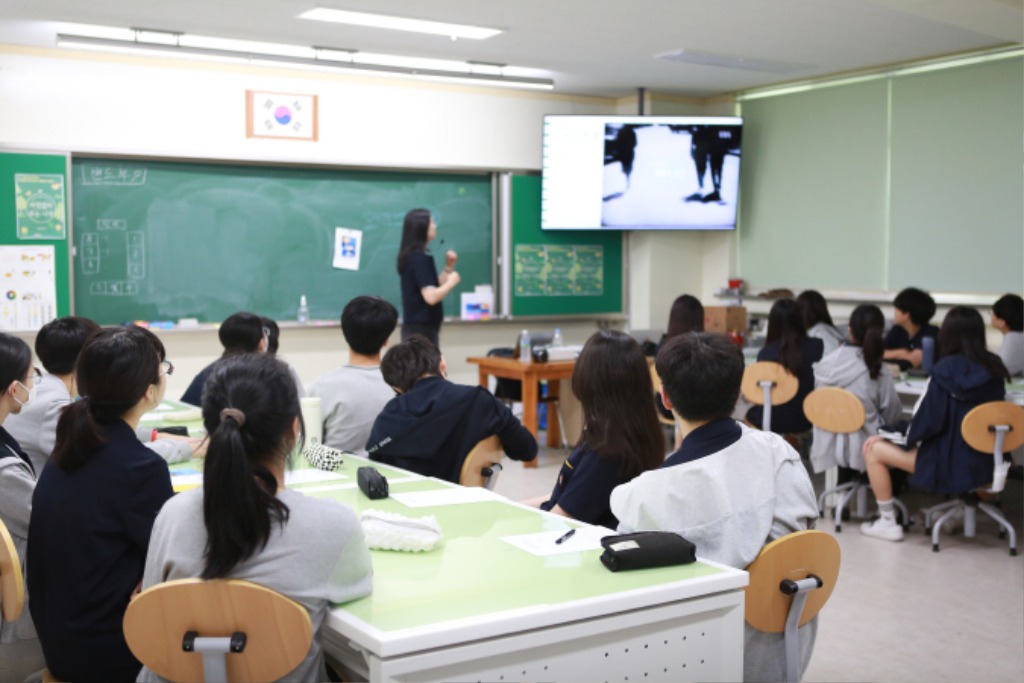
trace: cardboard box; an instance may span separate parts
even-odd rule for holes
[[[705,331],[721,333],[738,332],[746,334],[747,328],[747,312],[745,306],[708,306],[704,308],[705,314]]]

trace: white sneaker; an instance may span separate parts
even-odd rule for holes
[[[903,528],[894,521],[888,521],[880,518],[872,522],[866,522],[861,524],[860,529],[862,534],[868,536],[896,542],[903,540],[904,536]]]

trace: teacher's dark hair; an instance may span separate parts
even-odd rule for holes
[[[794,299],[789,298],[777,299],[770,309],[766,337],[766,344],[779,343],[779,361],[791,374],[799,376],[801,365],[801,348],[803,339],[807,337],[800,306]]]
[[[619,462],[621,476],[627,481],[641,473],[659,466],[664,459],[664,443],[653,400],[653,386],[647,361],[638,342],[629,335],[619,331],[602,330],[589,337],[578,358],[572,376],[572,391],[582,404],[583,427],[580,442],[603,458]]]
[[[420,208],[409,211],[404,218],[401,242],[397,262],[397,269],[399,274],[404,272],[409,254],[418,251],[425,251],[428,240],[429,227],[431,220],[431,212],[426,209]]]
[[[849,324],[851,341],[853,345],[861,347],[861,355],[868,369],[871,379],[877,379],[882,367],[884,352],[884,345],[883,336],[885,321],[882,311],[876,306],[871,304],[863,304],[856,307],[851,314]]]
[[[76,361],[87,340],[100,330],[100,326],[91,319],[74,316],[67,316],[53,320],[40,328],[35,341],[35,352],[40,361],[48,372],[55,375],[68,375],[74,371]]]
[[[0,392],[6,391],[14,381],[24,382],[31,368],[32,352],[28,345],[21,339],[5,333],[0,333]]]
[[[956,354],[962,355],[969,360],[982,366],[993,376],[1009,380],[1010,375],[1001,358],[997,355],[988,351],[986,344],[985,323],[980,313],[972,307],[957,306],[950,309],[943,321],[937,339],[937,359]]]
[[[261,354],[239,354],[216,362],[205,385],[202,408],[203,422],[209,438],[203,477],[203,512],[207,538],[202,579],[225,578],[239,564],[267,545],[274,522],[282,525],[288,521],[289,509],[276,495],[278,483],[269,466],[276,462],[285,463],[296,442],[293,432],[296,417],[301,421],[301,410],[296,388],[287,366],[272,356]]]
[[[77,386],[82,398],[65,407],[58,422],[52,459],[63,471],[74,471],[81,467],[105,442],[103,427],[119,420],[140,402],[150,387],[160,382],[160,364],[165,358],[165,350],[161,341],[151,331],[135,326],[102,329],[87,341],[79,356],[75,371]]]
[[[672,305],[665,339],[669,339],[688,332],[704,330],[704,308],[700,301],[692,295],[685,294],[676,298]]]

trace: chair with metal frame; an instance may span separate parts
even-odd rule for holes
[[[955,500],[936,505],[921,511],[924,518],[925,533],[931,533],[933,552],[940,552],[939,537],[944,524],[962,509],[964,537],[974,537],[978,509],[1000,525],[999,538],[1009,535],[1009,554],[1015,557],[1017,553],[1015,531],[999,508],[981,500],[978,494],[998,494],[1003,490],[1011,464],[1003,455],[1018,448],[1024,443],[1024,407],[1006,401],[986,402],[974,408],[965,416],[961,425],[961,433],[966,443],[972,448],[980,452],[993,454],[993,480],[990,486],[962,494]]]
[[[135,597],[126,611],[123,629],[129,647],[137,659],[156,674],[171,681],[236,681],[258,682],[278,680],[296,668],[308,654],[313,635],[311,620],[305,607],[273,590],[247,581],[228,579],[182,579],[155,585]]]
[[[493,435],[479,441],[465,458],[462,468],[459,483],[463,486],[482,487],[492,491],[499,475],[503,468],[501,463],[505,455],[501,442],[497,436]]]
[[[760,361],[745,367],[741,385],[741,393],[745,400],[751,404],[763,406],[761,430],[771,432],[771,407],[784,404],[792,400],[797,394],[799,387],[798,379],[781,364],[773,361]]]

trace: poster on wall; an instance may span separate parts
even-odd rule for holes
[[[248,90],[246,114],[247,138],[270,138],[314,141],[318,140],[318,120],[317,111],[318,99],[316,95],[278,93]]]
[[[17,238],[21,240],[64,240],[66,235],[65,226],[64,177],[59,174],[15,174],[16,232]]]
[[[53,244],[32,246],[0,246],[0,329],[23,331],[37,330],[57,316],[55,265],[55,252]]]

